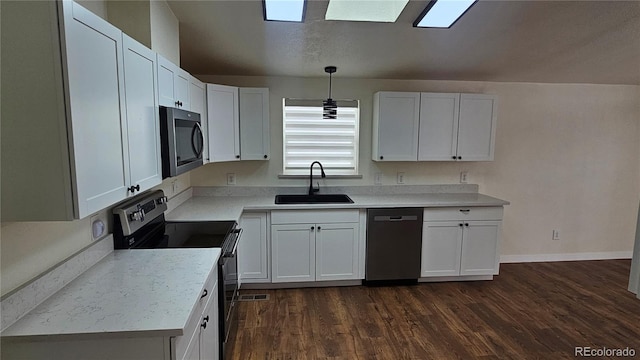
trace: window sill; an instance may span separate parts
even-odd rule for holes
[[[364,177],[361,175],[326,175],[325,179],[361,179]],[[310,175],[297,175],[279,174],[278,177],[280,179],[308,179]],[[312,178],[320,178],[322,177],[318,174],[314,174]]]

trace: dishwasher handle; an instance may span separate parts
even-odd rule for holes
[[[374,216],[374,221],[377,222],[393,222],[412,221],[416,221],[418,220],[418,216],[414,215],[407,215],[403,216]]]

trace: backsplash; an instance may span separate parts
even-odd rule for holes
[[[334,194],[342,193],[356,195],[380,195],[432,193],[477,193],[479,188],[477,184],[445,184],[441,185],[416,185],[384,186],[322,186],[319,193]],[[277,186],[271,187],[249,186],[214,186],[210,187],[193,187],[193,196],[266,196],[280,194],[303,194],[308,191],[308,187],[292,186]]]

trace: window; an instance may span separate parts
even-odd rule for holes
[[[359,101],[337,101],[337,119],[323,119],[323,113],[322,100],[311,100],[283,99],[283,175],[308,175],[310,164],[314,161],[320,161],[327,175],[358,175],[359,106]]]

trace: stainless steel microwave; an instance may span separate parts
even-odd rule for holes
[[[162,166],[163,178],[173,177],[203,165],[203,151],[204,141],[202,128],[200,114],[176,108],[165,107],[160,106]]]

